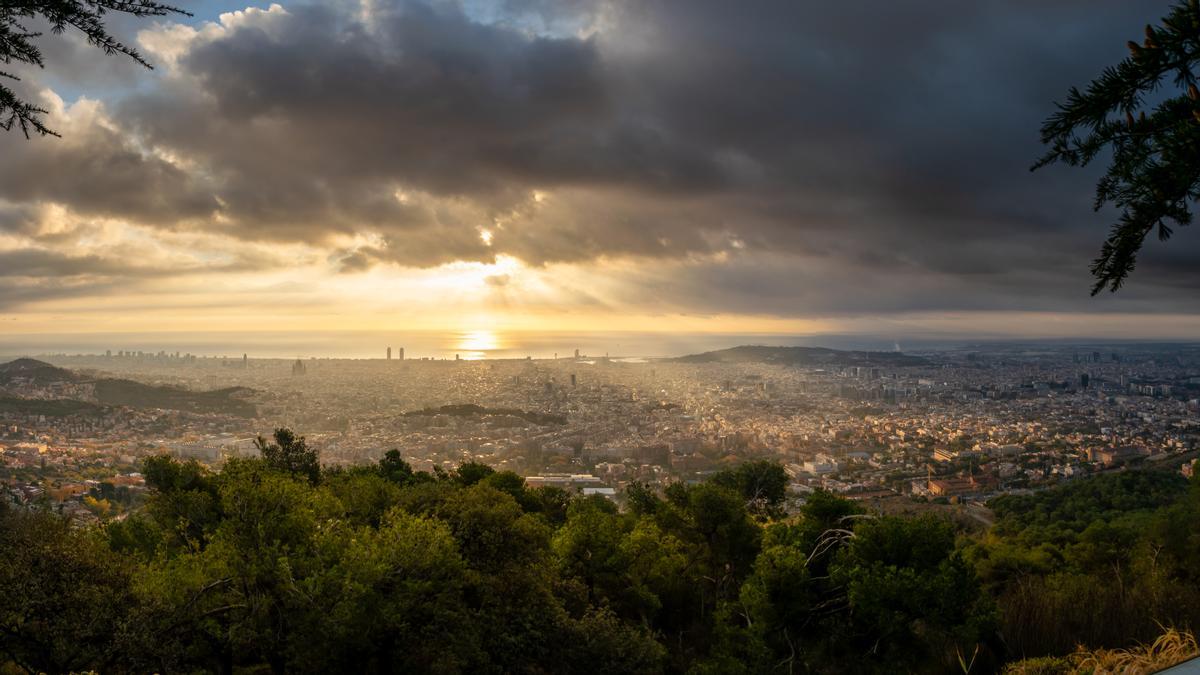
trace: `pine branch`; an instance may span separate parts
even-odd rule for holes
[[[1143,43],[1129,42],[1130,56],[1104,71],[1082,91],[1074,87],[1041,128],[1041,141],[1050,149],[1031,167],[1033,171],[1054,163],[1085,167],[1105,152],[1112,152],[1109,167],[1097,183],[1094,207],[1097,211],[1110,204],[1122,211],[1090,269],[1096,280],[1092,295],[1104,289],[1119,290],[1133,270],[1145,239],[1154,231],[1162,242],[1170,238],[1176,225],[1187,226],[1192,220],[1191,206],[1200,194],[1200,93],[1193,70],[1200,62],[1200,0],[1177,3],[1158,27],[1147,26]],[[1157,92],[1169,78],[1178,90],[1149,111],[1142,109],[1148,96]]]
[[[0,63],[9,64],[16,62],[44,68],[43,55],[34,42],[44,34],[26,29],[20,21],[40,18],[49,24],[51,34],[60,35],[71,29],[81,32],[87,42],[108,55],[122,55],[147,68],[153,67],[135,48],[122,42],[109,33],[104,21],[107,14],[114,12],[141,18],[172,15],[192,16],[189,12],[175,6],[150,0],[0,0]],[[18,128],[28,139],[32,134],[59,136],[42,122],[48,111],[21,99],[12,89],[0,86],[0,129],[7,131]],[[14,80],[12,74],[0,73]]]

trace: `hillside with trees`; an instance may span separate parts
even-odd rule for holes
[[[228,387],[207,391],[194,391],[178,386],[147,384],[127,379],[96,376],[57,367],[35,359],[21,358],[0,365],[0,386],[20,395],[28,387],[40,388],[74,384],[90,386],[94,402],[62,398],[47,399],[38,397],[36,404],[23,396],[5,396],[0,403],[0,409],[19,411],[45,409],[50,411],[42,414],[61,415],[73,410],[84,412],[104,406],[119,406],[147,409],[166,409],[202,414],[224,414],[247,418],[255,417],[258,408],[248,399],[256,392],[246,387]]]
[[[519,475],[468,462],[452,472],[416,472],[393,450],[372,466],[325,468],[303,438],[281,429],[273,439],[259,439],[262,458],[229,460],[219,472],[161,455],[145,461],[144,474],[152,492],[143,509],[98,527],[79,529],[48,512],[0,510],[0,645],[0,659],[17,672],[166,672],[189,671],[354,672],[711,673],[992,672],[1015,658],[1070,654],[1077,645],[1120,646],[1158,634],[1158,623],[1191,629],[1200,617],[1196,579],[1200,488],[1169,474],[1117,474],[1074,483],[1036,495],[996,500],[997,524],[985,537],[971,537],[941,518],[880,516],[828,493],[815,492],[796,515],[781,511],[787,480],[779,465],[749,462],[697,485],[673,484],[661,495],[635,483],[625,492],[622,508],[601,497],[576,497],[553,487],[527,488]]]

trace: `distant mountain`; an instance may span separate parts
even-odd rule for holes
[[[101,405],[164,409],[198,413],[227,414],[242,417],[254,417],[257,411],[254,404],[245,399],[253,390],[243,387],[233,387],[204,392],[197,392],[177,387],[145,384],[130,380],[111,378],[92,378],[30,358],[22,358],[0,365],[0,385],[23,384],[42,386],[57,383],[93,384],[95,400]]]
[[[748,345],[680,357],[667,360],[682,363],[755,363],[818,367],[823,366],[888,366],[893,367],[930,365],[927,359],[897,352],[847,351],[815,347],[779,347]]]
[[[23,380],[35,384],[43,385],[58,382],[76,382],[85,379],[72,372],[35,359],[27,358],[20,358],[10,362],[0,364],[0,384],[7,384],[17,380]]]

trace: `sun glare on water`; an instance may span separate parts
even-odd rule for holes
[[[495,332],[488,330],[465,331],[459,335],[454,349],[461,350],[460,356],[464,359],[481,359],[486,357],[489,352],[495,351],[501,348],[500,340]]]

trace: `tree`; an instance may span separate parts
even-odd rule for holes
[[[378,527],[389,510],[397,505],[402,488],[381,475],[371,467],[361,467],[335,472],[327,472],[322,481],[322,486],[326,488],[337,498],[344,508],[344,519],[356,525],[368,525]]]
[[[0,62],[8,66],[14,62],[44,67],[43,56],[35,41],[44,34],[26,27],[27,20],[45,20],[53,34],[60,34],[72,28],[83,34],[89,43],[109,55],[118,54],[126,56],[149,69],[153,67],[134,48],[123,43],[109,33],[104,20],[109,12],[121,13],[140,18],[178,14],[190,16],[188,12],[173,6],[151,0],[6,0],[0,4]],[[28,138],[31,132],[41,135],[59,135],[44,124],[42,117],[47,111],[22,99],[12,90],[0,83],[0,129],[11,130],[15,125]],[[0,71],[0,78],[19,79],[11,73]]]
[[[146,515],[163,534],[165,543],[171,548],[195,549],[203,547],[220,518],[219,500],[215,478],[195,460],[180,462],[167,455],[155,455],[143,461],[143,472],[147,486],[152,490],[146,505]],[[141,549],[143,553],[152,554],[156,544],[154,534],[139,526],[137,535],[125,524],[111,526],[114,546]]]
[[[280,428],[274,431],[274,442],[270,443],[261,436],[256,437],[255,444],[269,468],[306,478],[315,485],[320,479],[319,453],[315,450],[308,449],[304,436],[298,437],[290,429]]]
[[[368,527],[345,530],[327,529],[320,533],[317,546],[329,552],[331,561],[300,585],[311,599],[310,616],[300,624],[295,649],[298,670],[313,672],[321,671],[450,673],[477,670],[476,662],[485,658],[478,649],[477,628],[464,601],[465,567],[446,524],[435,519],[411,516],[397,509],[387,513],[378,529]]]
[[[1193,218],[1190,203],[1200,197],[1200,93],[1192,67],[1200,57],[1200,0],[1189,0],[1176,5],[1158,27],[1146,26],[1143,43],[1129,42],[1130,57],[1107,69],[1083,91],[1071,87],[1063,104],[1042,124],[1041,141],[1051,149],[1033,166],[1034,170],[1058,161],[1075,167],[1089,164],[1105,149],[1113,154],[1107,171],[1097,184],[1095,210],[1111,203],[1122,211],[1090,270],[1096,280],[1092,290],[1093,295],[1106,288],[1116,292],[1134,269],[1138,252],[1149,234],[1156,231],[1160,241],[1170,238],[1174,225],[1187,226]],[[1168,78],[1173,85],[1166,94],[1159,91]],[[1148,97],[1159,102],[1151,107]]]
[[[743,463],[734,470],[725,470],[712,477],[712,482],[740,493],[746,501],[747,509],[753,514],[761,518],[778,517],[782,515],[781,504],[785,498],[789,478],[780,463],[766,460]]]
[[[468,487],[478,483],[495,472],[493,468],[485,464],[473,461],[467,461],[460,464],[460,465],[454,473],[454,479],[463,485]]]
[[[392,482],[403,486],[416,481],[416,476],[410,464],[404,460],[398,449],[391,449],[385,453],[384,457],[379,460],[378,465],[379,474],[384,478]]]
[[[577,500],[569,507],[567,523],[558,530],[553,541],[553,548],[563,574],[579,579],[586,588],[589,601],[596,605],[601,598],[611,603],[622,595],[629,587],[625,572],[629,564],[622,551],[623,532],[618,515],[598,502],[590,500]]]
[[[832,574],[833,582],[845,586],[849,605],[846,629],[834,649],[861,656],[860,672],[910,672],[951,669],[958,655],[976,653],[995,626],[995,610],[990,598],[983,594],[978,578],[955,549],[955,536],[951,524],[929,516],[909,518],[884,517],[860,521],[849,546],[839,557]]]
[[[645,483],[638,481],[631,481],[625,489],[625,501],[630,511],[637,515],[649,515],[654,513],[661,501],[651,488]]]
[[[268,664],[274,673],[289,669],[289,660],[314,632],[312,625],[322,614],[311,600],[316,582],[342,554],[340,546],[329,543],[328,531],[344,507],[322,487],[313,487],[305,479],[270,470],[261,462],[250,460],[229,461],[222,470],[219,490],[222,518],[203,550],[156,562],[145,582],[169,609],[169,636],[187,644],[198,660],[217,661],[226,672],[235,660]],[[336,523],[339,545],[350,545],[352,536],[344,523]]]
[[[149,670],[130,666],[140,641],[135,599],[132,590],[132,566],[108,549],[101,541],[71,527],[70,522],[46,512],[25,513],[6,509],[0,502],[0,598],[0,670],[6,657],[27,672],[55,672]]]

